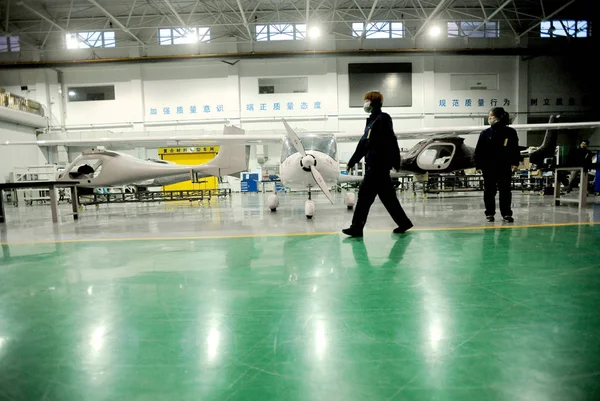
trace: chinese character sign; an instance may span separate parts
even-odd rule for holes
[[[533,108],[545,109],[549,111],[559,111],[574,107],[585,106],[586,104],[586,96],[580,97],[576,97],[568,95],[547,95],[543,96],[534,96],[530,97],[529,102],[529,106]]]
[[[217,113],[221,113],[225,111],[223,104],[218,104],[213,106],[209,105],[204,105],[200,106],[193,104],[185,106],[181,105],[157,107],[148,107],[147,114],[151,116],[172,116],[173,114],[180,115],[186,115],[190,116],[197,115],[200,109],[203,113],[211,113],[214,109]]]
[[[457,108],[462,107],[468,109],[475,109],[481,111],[486,108],[499,106],[508,107],[511,105],[511,100],[507,98],[498,99],[490,97],[489,99],[481,98],[476,99],[470,98],[462,98],[464,99],[456,98],[442,98],[438,99],[438,107],[442,107],[444,108],[448,107]]]
[[[242,103],[242,112],[247,113],[258,114],[262,113],[267,114],[279,114],[283,116],[290,112],[298,113],[313,112],[323,110],[323,102],[317,99],[309,100],[295,101],[256,102]],[[176,120],[182,116],[188,116],[194,118],[201,118],[207,115],[217,115],[225,112],[225,106],[222,104],[176,104],[165,106],[154,106],[148,107],[146,114],[149,116],[167,116]]]

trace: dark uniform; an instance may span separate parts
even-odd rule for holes
[[[413,226],[397,199],[396,192],[390,176],[391,169],[399,170],[401,161],[398,143],[394,131],[391,117],[379,109],[374,109],[366,121],[366,127],[354,153],[348,163],[350,169],[365,156],[366,171],[358,193],[358,199],[350,229],[345,231],[348,234],[362,234],[370,208],[374,201],[376,196],[380,198],[389,213],[398,226],[395,232],[404,232]]]
[[[593,153],[586,147],[578,147],[575,151],[572,157],[572,161],[570,164],[577,167],[582,167],[588,171],[591,167],[592,163],[592,159]],[[570,193],[577,184],[577,179],[579,176],[579,170],[572,170],[569,179],[569,183],[567,189],[567,193]],[[590,141],[585,141],[588,143]]]
[[[504,217],[512,216],[511,203],[511,186],[512,166],[518,166],[520,161],[520,154],[518,144],[518,136],[516,130],[500,122],[498,122],[491,127],[481,132],[475,149],[474,158],[476,168],[482,171],[484,180],[484,192],[485,216],[495,216],[495,197],[498,189],[500,195],[499,199],[501,215]]]

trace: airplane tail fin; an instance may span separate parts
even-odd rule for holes
[[[250,146],[245,144],[242,140],[242,142],[226,142],[222,145],[216,157],[208,162],[197,167],[193,170],[213,176],[239,175],[241,172],[248,171],[250,155]],[[224,126],[223,135],[244,135],[246,130],[232,126]]]
[[[557,144],[558,134],[558,130],[554,130],[548,129],[545,134],[543,142],[538,149],[537,149],[530,154],[530,162],[538,166],[544,165],[544,159],[550,158],[554,157],[555,151]],[[555,119],[555,115],[551,115],[548,123],[553,123]],[[557,118],[560,116],[556,116]]]

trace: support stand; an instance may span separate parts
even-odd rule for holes
[[[556,167],[554,174],[555,178],[554,187],[554,202],[556,206],[560,205],[561,201],[567,203],[567,202],[578,203],[578,207],[580,210],[586,205],[587,197],[587,185],[588,177],[587,170],[582,167]],[[558,171],[575,171],[578,170],[580,178],[579,191],[577,199],[560,199],[560,183],[558,177]]]

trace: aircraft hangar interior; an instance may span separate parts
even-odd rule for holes
[[[599,9],[586,0],[0,0],[0,400],[594,400],[599,398],[600,322],[600,122],[595,37],[591,32]]]

